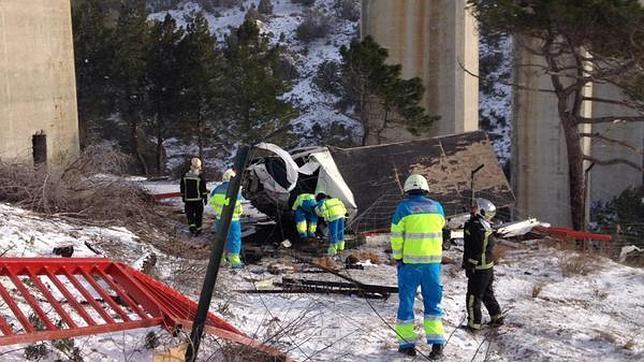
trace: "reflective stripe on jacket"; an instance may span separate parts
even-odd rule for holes
[[[471,217],[464,225],[464,250],[463,265],[467,268],[474,268],[478,270],[483,270],[488,269],[494,266],[493,257],[494,240],[491,236],[493,231],[491,225],[485,218],[478,214]]]
[[[336,198],[334,198],[321,200],[315,209],[315,211],[320,217],[324,218],[327,222],[331,222],[345,217],[347,210],[345,206],[342,201]]]
[[[317,203],[315,200],[315,195],[307,193],[302,194],[298,195],[292,207],[293,212],[299,208],[301,208],[309,213],[313,213]]]
[[[442,258],[442,230],[445,224],[444,212],[441,204],[422,195],[411,195],[400,203],[392,219],[391,232],[391,243],[394,260],[401,260],[405,263],[412,264],[440,263]]]
[[[182,196],[183,201],[201,201],[206,198],[208,192],[206,188],[206,183],[202,175],[191,171],[189,171],[182,176],[180,184],[180,192]]]
[[[223,208],[224,206],[229,204],[229,201],[226,197],[229,182],[223,182],[218,186],[211,192],[209,201],[212,208],[215,213],[217,219],[220,219],[222,214]],[[233,216],[232,220],[239,220],[243,211],[241,203],[241,195],[238,195],[237,201],[233,212]]]

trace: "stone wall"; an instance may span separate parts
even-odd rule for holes
[[[60,164],[66,159],[79,154],[78,126],[70,0],[1,0],[0,5],[0,159],[18,159],[33,163],[33,135],[42,134],[46,136],[47,162],[51,165]]]

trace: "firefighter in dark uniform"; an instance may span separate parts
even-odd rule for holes
[[[481,307],[481,301],[485,306],[491,318],[490,326],[496,327],[503,324],[503,316],[499,305],[495,297],[493,289],[493,255],[494,241],[490,221],[496,213],[496,207],[489,200],[478,198],[473,208],[471,218],[464,225],[464,244],[463,267],[466,271],[466,275],[468,279],[466,302],[468,318],[467,328],[471,331],[480,331],[482,318]]]
[[[202,230],[202,225],[204,205],[207,203],[208,193],[206,186],[206,182],[202,174],[202,164],[200,158],[192,158],[191,163],[190,170],[183,175],[180,182],[180,191],[185,207],[185,213],[187,217],[190,231],[193,236],[198,236]]]

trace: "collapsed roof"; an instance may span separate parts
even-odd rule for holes
[[[411,173],[423,174],[430,183],[430,197],[442,203],[448,217],[466,213],[471,195],[470,180],[471,170],[484,166],[476,175],[474,185],[477,197],[487,198],[500,208],[511,205],[515,200],[509,184],[497,160],[489,140],[484,132],[478,131],[461,134],[399,143],[351,148],[319,147],[293,150],[288,153],[274,145],[262,144],[258,146],[260,150],[245,171],[243,194],[259,210],[275,220],[291,222],[290,207],[297,196],[302,192],[314,193],[323,192],[343,200],[349,210],[351,220],[349,224],[354,231],[364,232],[388,229],[393,211],[403,195],[402,184]]]

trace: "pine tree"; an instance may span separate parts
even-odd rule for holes
[[[181,103],[182,117],[181,126],[182,132],[187,141],[197,143],[200,157],[203,157],[205,147],[214,143],[220,144],[220,140],[223,136],[221,129],[220,101],[216,98],[223,92],[219,89],[223,86],[221,59],[217,53],[215,39],[211,36],[206,18],[201,13],[197,13],[188,19],[185,36],[180,45],[180,70],[182,86]]]
[[[277,76],[274,71],[279,61],[279,48],[270,46],[267,38],[261,34],[254,22],[246,21],[226,39],[226,45],[223,52],[225,61],[224,81],[226,101],[224,107],[231,134],[235,141],[251,144],[269,138],[273,142],[284,145],[291,141],[289,122],[297,113],[289,103],[280,97],[289,90],[289,84]]]
[[[100,6],[97,0],[86,0],[74,4],[73,10],[73,32],[76,78],[77,99],[81,146],[85,147],[91,142],[90,138],[92,131],[98,124],[98,120],[109,114],[113,105],[109,96],[109,85],[107,79],[109,77],[112,57],[111,30],[107,25],[104,9]]]
[[[644,91],[642,71],[644,64],[644,7],[638,0],[569,0],[565,1],[545,0],[468,0],[478,21],[491,34],[511,35],[530,54],[541,58],[544,64],[531,64],[523,65],[545,74],[550,78],[553,92],[557,99],[556,105],[565,138],[568,163],[571,215],[574,229],[584,229],[586,184],[584,160],[599,165],[621,163],[642,171],[642,166],[623,159],[600,160],[584,153],[582,148],[583,138],[600,139],[606,142],[621,143],[598,133],[582,131],[581,126],[625,122],[644,122]],[[598,117],[585,117],[583,111],[589,102],[616,105],[638,113],[634,117],[621,114]],[[585,88],[593,84],[609,84],[623,90],[630,99],[602,99],[586,95]]]
[[[179,43],[183,36],[183,30],[177,27],[176,22],[173,17],[167,14],[163,22],[155,22],[152,26],[150,33],[150,44],[147,65],[147,72],[149,107],[148,126],[156,141],[156,170],[158,174],[162,174],[164,169],[163,154],[163,143],[169,135],[179,115],[181,84],[179,69]]]
[[[112,61],[111,80],[116,108],[128,126],[129,136],[129,151],[138,162],[141,173],[149,174],[148,167],[141,152],[139,138],[141,131],[141,126],[145,118],[145,110],[147,98],[147,82],[146,77],[149,42],[149,26],[146,21],[144,1],[138,0],[133,3],[125,3],[122,7],[113,36],[114,53]]]
[[[273,5],[271,0],[260,0],[257,10],[262,14],[267,15],[271,15],[273,12]]]
[[[361,41],[353,41],[348,48],[343,46],[340,50],[342,61],[339,71],[339,78],[333,84],[337,90],[337,94],[343,98],[342,105],[345,109],[353,108],[356,118],[362,125],[364,130],[362,144],[381,142],[382,133],[388,128],[394,126],[404,126],[414,134],[419,134],[427,130],[437,118],[429,116],[419,104],[425,91],[420,78],[414,78],[407,80],[401,79],[401,66],[385,64],[389,52],[377,44],[372,37],[368,36]]]

